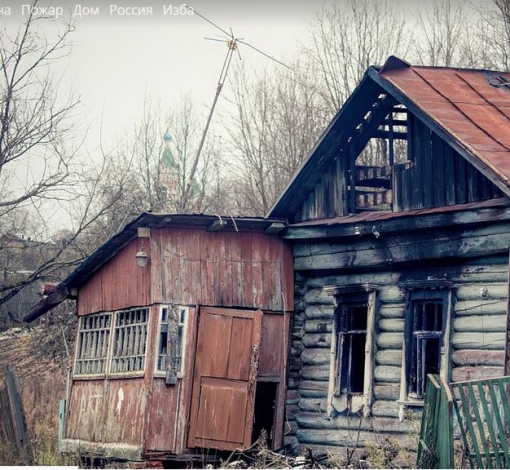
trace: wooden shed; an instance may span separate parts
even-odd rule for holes
[[[317,451],[344,453],[346,448],[363,447],[369,442],[383,448],[393,436],[401,449],[416,450],[426,373],[437,373],[449,382],[504,375],[508,346],[508,275],[510,232],[510,74],[495,71],[413,66],[392,56],[383,67],[370,67],[350,98],[340,110],[271,211],[269,217],[286,217],[290,222],[282,237],[293,245],[295,277],[295,310],[292,320],[292,339],[286,414],[291,428],[284,441],[299,452],[310,446]]]
[[[282,445],[286,388],[285,373],[289,336],[289,314],[293,309],[292,252],[277,234],[285,226],[283,220],[192,215],[163,215],[144,213],[92,254],[60,287],[77,299],[78,328],[62,446],[64,451],[99,457],[131,461],[205,458],[207,449],[217,451],[250,446],[264,428],[274,449]]]

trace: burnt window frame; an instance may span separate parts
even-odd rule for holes
[[[453,283],[446,281],[419,281],[405,284],[405,317],[402,378],[401,383],[401,404],[413,404],[422,405],[425,393],[427,370],[427,363],[431,357],[425,352],[424,347],[432,341],[437,339],[437,355],[438,367],[437,374],[445,380],[449,380],[451,365],[451,330],[454,298]],[[420,325],[416,317],[418,304],[423,307],[424,304],[441,306],[441,325],[432,330],[422,329],[415,329]],[[418,364],[422,364],[423,375],[418,372]],[[422,309],[421,313],[423,325],[423,316],[428,314]]]
[[[362,284],[358,285],[334,286],[325,287],[324,290],[335,297],[335,307],[331,346],[331,354],[330,375],[328,397],[328,412],[330,416],[337,412],[357,412],[361,409],[365,417],[370,414],[373,397],[373,384],[375,349],[375,330],[377,310],[377,286],[373,284]],[[352,386],[352,370],[349,371],[349,363],[345,361],[345,338],[350,337],[351,341],[353,337],[361,334],[365,336],[363,348],[364,362],[362,383],[361,390],[354,391],[342,387],[343,378]],[[360,309],[364,310],[366,320],[365,324],[365,330],[357,328],[349,329],[349,316]],[[349,349],[352,353],[352,340]]]

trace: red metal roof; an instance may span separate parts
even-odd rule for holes
[[[489,168],[504,182],[509,186],[510,176],[510,73],[489,71],[435,67],[411,66],[403,63],[395,68],[384,66],[379,75],[395,86],[459,143],[477,157],[485,166]]]

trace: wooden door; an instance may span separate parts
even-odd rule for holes
[[[262,313],[258,311],[212,308],[201,308],[195,363],[188,442],[188,447],[203,447],[224,450],[232,450],[239,447],[248,447],[251,443],[256,382],[258,367],[258,356],[260,341]]]

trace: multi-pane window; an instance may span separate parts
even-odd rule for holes
[[[143,308],[116,312],[115,323],[113,341],[113,348],[110,372],[113,373],[143,371],[145,367],[145,363],[147,336],[148,316],[149,313],[148,308]]]
[[[109,313],[101,313],[80,317],[79,323],[74,375],[78,376],[138,372],[144,371],[146,358],[149,308],[138,308]]]
[[[347,410],[354,412],[362,410],[364,414],[369,414],[372,398],[373,357],[374,353],[373,340],[374,336],[376,291],[374,285],[368,284],[334,287],[326,287],[326,291],[334,295],[336,305],[331,350],[332,359],[330,377],[330,387],[328,397],[328,412]]]
[[[438,374],[447,379],[449,371],[449,341],[451,298],[451,290],[437,288],[433,289],[410,289],[407,294],[405,336],[406,366],[406,393],[408,398],[423,399],[428,374]]]
[[[76,356],[75,371],[75,375],[96,375],[105,373],[111,327],[111,313],[104,313],[81,317],[80,316],[78,330],[78,340]]]
[[[182,376],[184,368],[185,346],[186,326],[187,322],[188,310],[186,307],[176,306],[163,306],[160,310],[160,328],[158,350],[158,358],[156,368],[156,372],[165,372],[170,379]]]

